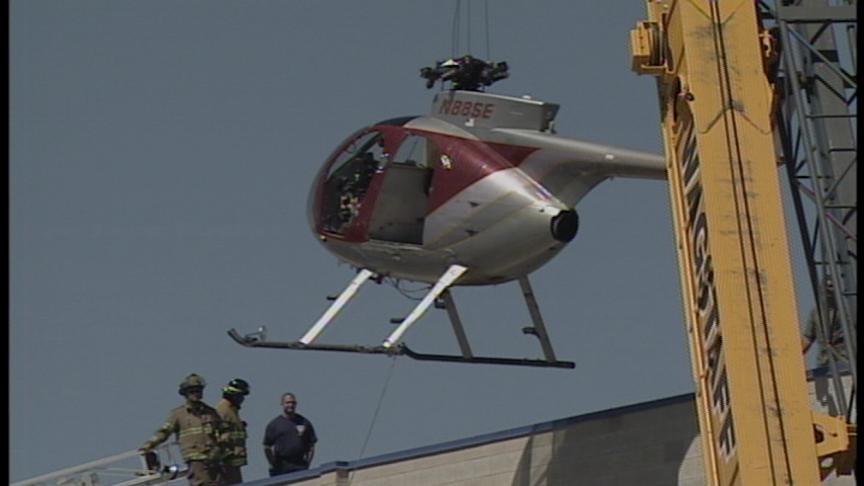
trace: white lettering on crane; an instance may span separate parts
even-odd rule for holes
[[[733,421],[726,364],[723,355],[723,338],[720,326],[720,315],[717,304],[716,291],[712,261],[708,239],[708,223],[704,206],[700,164],[692,118],[679,138],[683,143],[679,150],[684,198],[687,238],[691,249],[692,265],[691,270],[695,272],[695,281],[697,286],[695,307],[698,314],[699,337],[702,341],[702,359],[706,366],[708,390],[712,405],[711,411],[715,423],[719,425],[713,438],[727,463],[735,452],[737,443]]]

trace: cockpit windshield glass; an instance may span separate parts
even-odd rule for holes
[[[361,135],[350,143],[336,158],[328,172],[327,180],[330,180],[336,172],[342,172],[345,165],[353,161],[364,160],[368,163],[375,162],[375,166],[383,166],[386,161],[386,157],[384,151],[382,133],[375,131],[371,131]]]
[[[383,167],[386,162],[382,133],[375,131],[371,131],[361,135],[350,142],[347,146],[335,159],[328,170],[324,186],[323,213],[323,225],[328,232],[341,233],[356,219],[376,171]]]

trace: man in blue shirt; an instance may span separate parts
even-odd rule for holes
[[[295,412],[297,404],[297,398],[291,393],[284,393],[281,398],[283,413],[275,418],[267,425],[263,442],[265,454],[270,465],[269,473],[271,477],[296,471],[308,469],[314,455],[314,446],[317,441],[317,437],[313,426],[306,418]]]

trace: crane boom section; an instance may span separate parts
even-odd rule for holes
[[[712,485],[742,485],[819,484],[820,476],[806,385],[805,363],[801,351],[799,327],[777,169],[771,113],[772,88],[765,73],[761,33],[756,3],[751,0],[700,1],[647,0],[649,19],[631,33],[634,70],[657,76],[674,222],[698,412],[707,476]]]

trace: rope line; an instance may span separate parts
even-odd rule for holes
[[[391,362],[384,384],[381,390],[375,410],[368,430],[364,439],[358,459],[359,460],[363,458],[370,438],[374,429],[383,401],[395,368],[396,360],[396,356],[391,356]],[[349,474],[349,477],[347,483],[350,486],[353,480],[356,470],[352,470]]]

